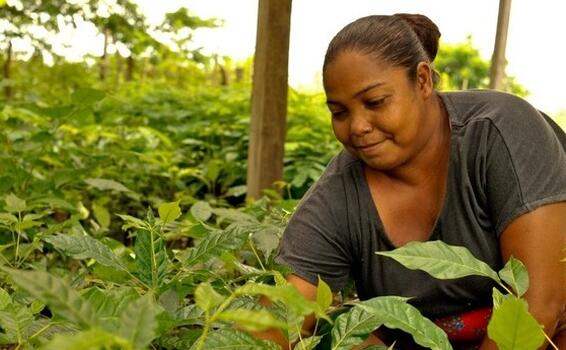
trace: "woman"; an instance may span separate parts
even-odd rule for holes
[[[377,256],[376,251],[391,250],[412,241],[441,240],[449,244],[465,246],[477,257],[498,271],[512,255],[522,261],[528,269],[531,283],[525,296],[532,314],[565,350],[566,330],[562,332],[566,301],[566,264],[561,262],[566,244],[566,136],[556,125],[519,97],[492,91],[476,91],[440,93],[433,89],[437,76],[431,65],[436,55],[440,34],[435,24],[423,15],[398,14],[390,16],[371,16],[359,19],[343,28],[330,43],[323,67],[323,80],[335,135],[345,148],[329,165],[324,174],[305,196],[286,229],[277,259],[295,269],[289,279],[306,297],[315,298],[318,275],[337,293],[352,277],[361,300],[383,295],[411,296],[411,301],[427,318],[440,319],[479,316],[483,323],[474,327],[472,340],[484,350],[497,348],[485,335],[485,325],[488,321],[493,283],[486,278],[470,277],[447,281],[436,280],[423,272],[409,270],[389,258]],[[449,334],[455,347],[459,347],[457,333]]]

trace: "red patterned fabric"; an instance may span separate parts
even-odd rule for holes
[[[456,315],[447,316],[434,320],[434,323],[446,332],[451,343],[452,342],[472,342],[481,341],[486,334],[487,326],[491,316],[492,310],[491,306],[466,312]]]

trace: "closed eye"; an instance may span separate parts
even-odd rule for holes
[[[383,105],[386,99],[386,97],[382,98],[376,99],[366,101],[364,104],[367,109],[375,109]]]

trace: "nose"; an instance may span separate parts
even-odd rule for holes
[[[369,133],[373,130],[373,126],[371,123],[369,118],[361,113],[357,113],[354,115],[352,115],[350,127],[350,131],[353,136],[361,137]]]

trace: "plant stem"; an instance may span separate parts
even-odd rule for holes
[[[16,230],[17,236],[16,246],[15,255],[15,266],[18,267],[19,265],[18,261],[19,257],[19,246],[21,234],[20,230],[22,221],[21,216],[21,212],[18,211],[18,225],[20,225],[18,229]]]
[[[205,317],[206,321],[204,327],[203,332],[200,336],[198,342],[196,350],[200,350],[203,348],[205,340],[208,335],[209,330],[211,323],[212,325],[212,321],[209,317],[209,312],[205,310]]]
[[[253,244],[251,239],[249,239],[248,242],[251,248],[251,249],[259,263],[262,270],[265,271],[266,271],[266,269],[263,264]]]
[[[546,334],[547,333],[543,331],[543,333],[545,337],[549,343],[553,348],[553,349],[557,350],[561,350],[555,345],[557,344],[554,344],[550,337]]]
[[[152,273],[152,288],[156,293],[157,289],[157,273],[158,275],[157,267],[157,263],[155,254],[154,239],[154,234],[153,236],[154,230],[152,226],[149,231],[150,235],[151,260],[152,266],[151,265]]]
[[[229,304],[233,301],[236,296],[233,292],[216,310],[212,316],[209,316],[208,310],[205,310],[205,318],[206,320],[203,331],[199,338],[197,348],[194,350],[201,350],[204,345],[205,340],[208,334],[210,327],[216,319],[220,313],[224,311],[225,308],[229,306]]]

